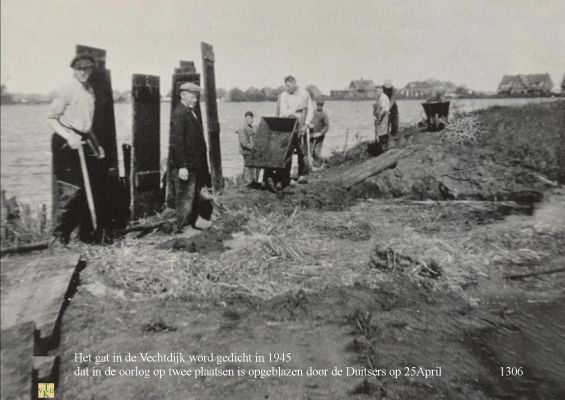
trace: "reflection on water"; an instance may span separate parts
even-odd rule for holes
[[[51,163],[50,146],[50,132],[44,120],[48,105],[2,105],[1,110],[1,176],[2,190],[6,190],[8,195],[16,195],[21,202],[50,205],[50,167]],[[323,155],[327,156],[334,150],[341,150],[346,146],[352,146],[357,140],[370,139],[373,135],[372,102],[368,101],[359,102],[331,101],[326,103],[325,109],[330,119],[330,128],[324,144]],[[222,163],[224,176],[234,176],[241,171],[243,163],[238,151],[236,129],[242,124],[245,111],[250,110],[256,115],[256,124],[261,116],[273,116],[276,103],[219,103],[219,113],[221,128]],[[132,115],[132,104],[116,104],[115,109],[119,153],[121,158],[121,143],[131,143]],[[550,99],[480,99],[476,100],[455,100],[452,106],[467,110],[481,109],[493,105],[522,104],[533,101],[546,101]],[[418,100],[399,100],[400,126],[417,123],[422,117],[422,108]],[[161,103],[161,158],[165,158],[167,153],[170,110],[170,103]]]

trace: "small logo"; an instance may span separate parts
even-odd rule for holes
[[[54,383],[38,383],[38,398],[40,399],[51,398],[55,398],[55,388]]]

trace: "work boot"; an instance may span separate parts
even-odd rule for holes
[[[297,182],[300,184],[306,184],[308,183],[307,179],[304,175],[300,175],[302,176],[299,176]]]

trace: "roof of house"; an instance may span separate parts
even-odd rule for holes
[[[553,83],[549,74],[547,72],[542,74],[529,74],[507,75],[503,77],[498,89],[499,90],[506,90],[510,89],[514,85],[519,84],[527,88],[532,89],[541,88],[539,89],[546,88],[550,89],[553,87]]]
[[[352,80],[349,86],[349,88],[357,90],[362,90],[371,89],[375,88],[375,83],[371,80],[367,80],[361,79],[359,80]]]

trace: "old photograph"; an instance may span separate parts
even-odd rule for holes
[[[285,400],[343,399],[565,400],[565,3],[561,0],[96,0],[1,0],[1,222],[0,231],[1,399],[132,400],[188,399]]]

